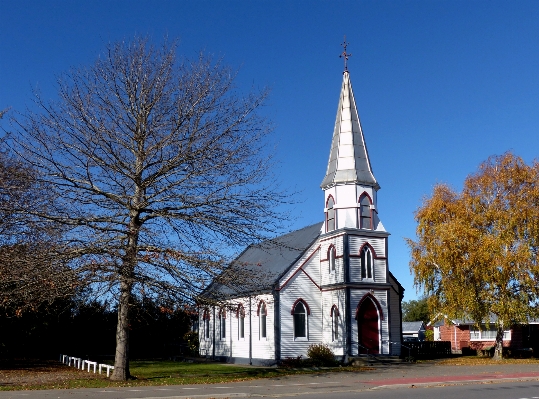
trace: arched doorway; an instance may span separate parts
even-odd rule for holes
[[[379,317],[377,308],[372,299],[367,296],[361,303],[357,311],[358,335],[358,354],[379,354],[380,349],[379,346]]]

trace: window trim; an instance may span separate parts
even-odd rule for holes
[[[374,264],[375,256],[374,251],[370,245],[367,243],[361,247],[359,254],[360,260],[360,272],[362,281],[374,281],[375,277],[374,268]],[[370,255],[364,261],[363,253]],[[368,266],[370,262],[370,267]]]
[[[336,216],[335,206],[336,202],[332,195],[330,194],[327,199],[326,202],[326,232],[328,232],[336,230],[337,225]],[[333,222],[333,227],[331,230],[329,227],[329,221],[332,220]],[[329,219],[329,217],[330,211],[331,211],[333,215],[333,219]],[[328,205],[331,199],[332,203],[331,209]]]
[[[358,219],[359,217],[358,224],[360,229],[373,230],[374,230],[373,216],[374,218],[372,207],[373,202],[371,197],[370,196],[367,192],[363,192],[360,196],[358,202],[359,206],[358,211]],[[370,227],[364,227],[363,224],[362,212],[362,208],[367,205],[362,204],[362,200],[366,198],[368,200],[369,204],[369,211]]]
[[[268,339],[267,335],[267,320],[268,308],[266,303],[264,300],[260,300],[258,307],[257,314],[259,318],[259,340],[266,340]],[[263,329],[265,333],[265,335],[262,335],[262,334]],[[264,330],[262,327],[264,324]],[[265,314],[262,313],[264,310]]]
[[[298,298],[294,303],[292,307],[291,314],[293,318],[293,341],[309,341],[309,323],[310,309],[307,303],[302,298]],[[305,336],[296,336],[296,308],[300,302],[303,306],[305,311],[305,324],[304,326]]]
[[[203,340],[208,341],[209,341],[211,337],[210,332],[210,317],[209,310],[205,309],[203,313],[203,318],[202,316],[203,322]]]
[[[243,305],[239,303],[238,307],[236,315],[237,315],[238,321],[238,341],[244,341],[245,339],[245,310]],[[243,337],[241,334],[243,331]]]
[[[331,309],[331,311],[330,315],[332,320],[331,319],[332,331],[332,342],[338,342],[339,340],[339,320],[340,314],[337,306],[334,304]]]
[[[491,326],[487,329],[485,324],[481,324],[480,328],[478,331],[474,325],[470,326],[470,341],[496,341],[496,326]],[[510,341],[512,338],[511,329],[507,330],[504,330],[502,341]],[[488,332],[494,332],[494,338],[486,337],[482,337],[482,333]],[[479,338],[476,337],[472,338],[475,333],[479,333]]]
[[[218,317],[219,317],[219,339],[222,340],[226,340],[226,311],[224,308],[220,309]]]
[[[331,244],[328,249],[327,255],[328,263],[328,269],[330,274],[334,274],[336,271],[336,250],[335,245]]]

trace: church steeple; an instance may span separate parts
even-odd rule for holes
[[[328,165],[326,175],[322,181],[321,188],[325,190],[335,185],[344,184],[359,184],[365,186],[370,186],[377,191],[380,187],[373,174],[364,137],[361,126],[350,80],[349,72],[346,69],[343,74],[343,79],[333,136]]]

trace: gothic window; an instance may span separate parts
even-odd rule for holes
[[[360,224],[360,228],[365,229],[372,229],[372,217],[371,202],[367,194],[363,194],[360,199],[359,203],[360,205],[359,214]]]
[[[244,331],[245,311],[242,305],[238,305],[238,339],[243,339],[245,336]]]
[[[307,314],[305,306],[302,301],[298,301],[294,308],[293,312],[294,328],[294,338],[307,338]]]
[[[337,341],[339,336],[339,312],[336,306],[334,305],[331,310],[332,324],[332,341]]]
[[[329,271],[330,273],[335,272],[336,255],[336,251],[334,246],[330,246],[328,250],[328,255]]]
[[[267,336],[267,331],[266,327],[267,321],[267,310],[265,302],[261,302],[260,307],[260,338],[266,338]]]
[[[329,196],[326,207],[327,209],[327,224],[326,224],[328,233],[330,231],[336,230],[335,229],[335,217],[334,202],[333,197]]]
[[[203,330],[205,340],[210,338],[210,320],[209,311],[206,309],[203,314]]]
[[[224,309],[222,309],[219,314],[220,333],[220,337],[221,339],[225,339],[226,337],[226,313]]]
[[[362,250],[361,251],[360,257],[361,261],[361,278],[364,279],[372,279],[373,277],[373,260],[372,253],[368,246],[364,246]]]

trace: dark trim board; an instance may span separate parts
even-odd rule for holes
[[[249,358],[241,357],[230,357],[222,356],[217,359],[223,362],[231,364],[250,364]],[[252,358],[250,363],[255,366],[263,366],[270,367],[277,366],[278,362],[274,359],[270,359]]]

